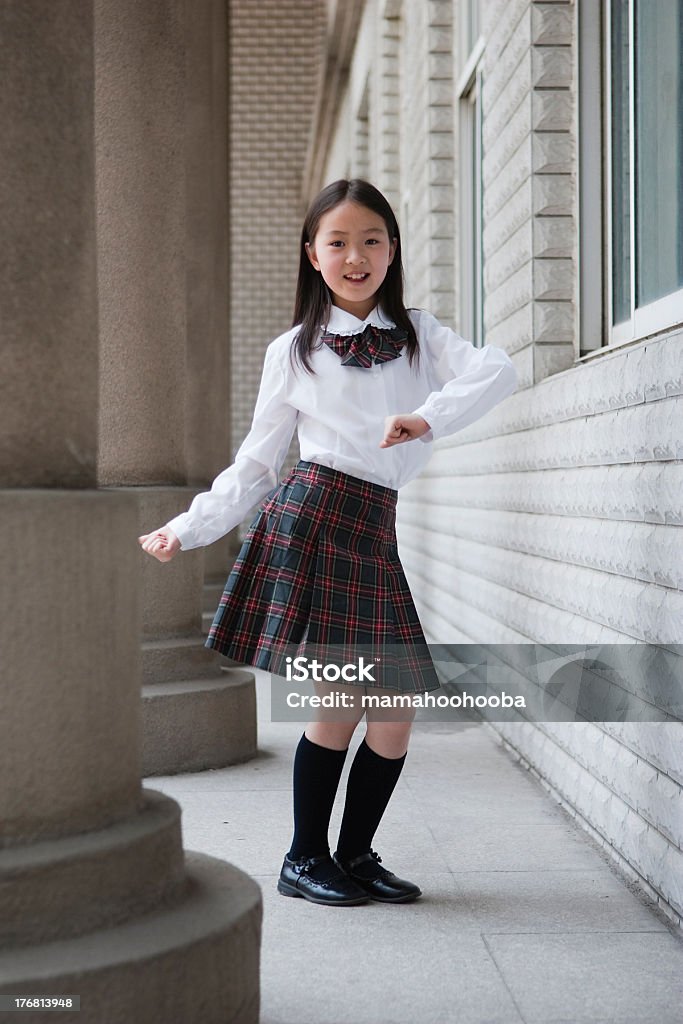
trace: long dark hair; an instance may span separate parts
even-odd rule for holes
[[[367,181],[360,179],[340,179],[325,187],[312,202],[305,217],[301,237],[299,270],[292,326],[302,325],[293,343],[290,359],[293,353],[309,374],[314,372],[310,360],[310,354],[318,341],[320,325],[328,322],[332,304],[331,294],[322,276],[312,265],[307,255],[306,244],[314,242],[322,216],[346,200],[366,207],[382,217],[386,225],[390,241],[396,238],[396,249],[385,278],[377,294],[377,301],[396,325],[408,333],[406,349],[411,365],[414,357],[419,360],[419,349],[417,335],[403,302],[403,273],[400,235],[396,218],[389,203],[379,190]]]

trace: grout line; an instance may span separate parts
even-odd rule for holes
[[[587,929],[585,930],[564,930],[552,931],[548,930],[518,931],[503,932],[497,931],[487,931],[481,935],[498,936],[527,935],[541,935],[562,936],[564,937],[576,935],[599,935],[603,936],[612,934],[619,935],[626,935],[631,934],[638,935],[642,934],[647,935],[664,935],[671,934],[665,929],[658,930],[640,929],[626,929],[612,930],[608,932]]]
[[[526,1020],[522,1014],[521,1009],[500,968],[484,933],[480,932],[481,939],[504,987],[517,1011],[519,1017],[523,1024],[527,1024]]]

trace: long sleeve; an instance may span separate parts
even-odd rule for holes
[[[420,321],[419,338],[421,348],[426,348],[441,390],[431,392],[423,404],[413,411],[431,425],[431,430],[419,439],[426,443],[450,435],[474,422],[515,391],[517,384],[517,375],[512,362],[504,350],[492,346],[476,347],[442,324],[431,314],[422,312]]]
[[[286,377],[281,361],[281,354],[272,344],[267,348],[261,382],[250,431],[237,452],[234,463],[217,476],[209,491],[198,494],[192,502],[188,511],[177,516],[166,524],[179,538],[183,550],[209,545],[223,536],[240,523],[251,508],[255,505],[277,484],[279,471],[289,448],[297,420],[297,410],[286,401]]]

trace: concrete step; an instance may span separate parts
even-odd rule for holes
[[[181,772],[195,772],[242,762],[254,757],[257,751],[256,706],[254,673],[243,669],[220,667],[217,675],[210,679],[186,679],[146,686],[142,690],[143,720],[143,776],[166,775]]]
[[[210,582],[204,584],[203,593],[203,609],[201,623],[202,634],[207,635],[209,631],[222,597],[227,579],[226,574],[226,580]]]
[[[111,925],[145,913],[159,905],[169,905],[180,897],[184,871],[179,807],[175,800],[153,790],[143,789],[139,812],[107,828],[0,850],[0,892],[2,896],[2,915],[0,919],[0,945],[20,945],[70,937]]]
[[[216,653],[204,646],[204,638],[200,633],[192,636],[150,641],[146,641],[141,644],[141,667],[143,684],[156,684],[186,679],[215,678],[220,671],[220,662]]]
[[[202,632],[205,636],[208,634],[220,602],[224,589],[225,581],[221,582],[205,583],[203,590],[203,608],[201,624]]]
[[[203,589],[203,608],[205,612],[209,612],[213,615],[219,604],[225,585],[225,581],[220,583],[216,582],[209,583],[205,583]]]
[[[0,952],[0,992],[4,994],[60,995],[79,994],[81,1011],[60,1011],[60,1024],[226,1024],[229,1020],[243,1024],[259,1024],[259,965],[262,912],[261,890],[252,878],[226,862],[198,853],[187,851],[185,897],[174,907],[153,912],[115,927],[99,930],[76,938]],[[23,1024],[44,1024],[45,1011],[24,1011]]]

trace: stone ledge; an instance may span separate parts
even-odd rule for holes
[[[0,946],[21,945],[71,937],[121,922],[178,899],[183,879],[183,859],[180,824],[180,809],[175,801],[152,790],[145,790],[139,813],[109,827],[52,840],[0,850],[0,889],[3,911],[0,921]]]
[[[242,762],[255,756],[257,741],[255,683],[253,674],[249,671],[219,666],[219,675],[211,679],[181,680],[143,687],[143,776],[166,775],[181,772],[195,772]]]

